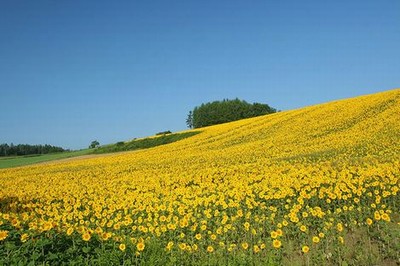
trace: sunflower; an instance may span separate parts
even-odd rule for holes
[[[25,233],[23,234],[22,234],[20,238],[21,242],[25,242],[29,239],[29,235]]]
[[[313,242],[315,243],[319,243],[320,242],[320,238],[318,236],[314,236],[312,239]]]
[[[89,241],[91,238],[91,236],[89,232],[85,232],[82,236],[82,239],[85,241]]]
[[[143,251],[145,247],[145,244],[143,242],[139,242],[136,246],[138,251]]]
[[[260,252],[260,249],[258,245],[254,245],[253,248],[254,253],[256,253]]]
[[[280,248],[282,244],[280,240],[276,239],[274,239],[273,242],[273,247],[276,248]]]
[[[122,251],[125,251],[126,247],[126,245],[122,243],[119,245],[119,249]]]
[[[172,248],[174,244],[175,243],[171,241],[169,242],[168,243],[166,247],[166,250],[170,251]]]
[[[181,243],[178,245],[181,250],[185,250],[187,246],[186,243]]]
[[[207,248],[207,252],[212,253],[214,250],[215,249],[211,246],[208,246]]]
[[[69,237],[73,232],[75,230],[71,227],[69,227],[66,233]]]
[[[308,253],[309,251],[309,247],[306,245],[302,247],[302,252],[304,253]]]
[[[274,231],[273,231],[270,233],[271,237],[271,238],[276,239],[278,237],[278,233]]]
[[[1,241],[7,238],[8,234],[8,231],[4,230],[0,231],[0,241]]]

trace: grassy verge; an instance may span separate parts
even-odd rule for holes
[[[141,139],[136,139],[131,141],[125,142],[119,142],[115,144],[106,145],[95,149],[87,149],[76,151],[57,153],[52,154],[36,155],[21,156],[5,157],[0,157],[0,168],[8,168],[21,166],[44,162],[80,156],[84,155],[95,154],[100,154],[117,152],[144,149],[150,148],[175,142],[198,134],[200,131],[192,132],[178,133],[158,135],[154,137],[150,137]]]
[[[50,161],[62,159],[79,156],[86,155],[92,153],[92,150],[86,149],[85,150],[57,153],[52,154],[34,155],[25,156],[5,157],[0,157],[0,169],[2,168],[6,168],[15,167]]]
[[[301,251],[302,241],[294,236],[282,236],[286,245],[275,247],[271,244],[261,245],[257,243],[251,243],[251,239],[243,239],[248,246],[239,243],[226,246],[214,246],[213,250],[208,250],[200,244],[189,244],[175,243],[168,248],[161,241],[151,240],[147,241],[142,250],[138,250],[139,244],[138,240],[131,238],[120,243],[112,240],[105,240],[94,233],[90,239],[83,240],[79,232],[74,232],[70,235],[62,234],[55,229],[51,229],[44,234],[36,235],[31,231],[27,234],[10,227],[2,227],[8,231],[6,239],[0,240],[0,265],[141,265],[280,265],[398,265],[400,257],[399,250],[399,238],[400,228],[394,222],[386,223],[379,222],[369,227],[359,226],[352,226],[342,232],[342,240],[338,242],[338,236],[327,234],[315,243],[311,243]]]
[[[142,139],[136,139],[131,141],[125,142],[119,142],[115,144],[108,145],[102,146],[92,151],[97,154],[106,153],[118,152],[123,151],[128,151],[141,149],[145,149],[154,147],[167,144],[181,140],[195,135],[200,133],[200,130],[195,132],[175,133],[171,134],[167,134],[159,135]]]

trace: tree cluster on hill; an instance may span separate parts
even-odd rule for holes
[[[60,147],[58,147],[46,144],[47,145],[35,145],[21,144],[15,145],[12,143],[9,145],[6,143],[2,144],[0,144],[0,156],[12,156],[29,155],[44,154],[62,152],[66,151],[66,150]]]
[[[96,140],[94,140],[94,142],[93,140],[89,146],[89,149],[93,149],[99,147],[100,145],[100,143]]]
[[[276,109],[272,108],[267,104],[255,103],[251,104],[237,98],[233,100],[224,99],[223,101],[216,101],[203,104],[195,107],[193,111],[190,111],[187,118],[186,123],[189,128],[197,128],[229,122],[234,121],[241,119],[253,117],[277,112]]]

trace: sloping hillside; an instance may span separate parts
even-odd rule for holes
[[[233,251],[247,253],[246,243],[258,253],[264,245],[260,263],[271,256],[272,262],[287,264],[301,253],[304,246],[314,248],[325,254],[333,254],[332,265],[344,260],[364,264],[377,264],[396,261],[396,247],[392,245],[399,242],[399,235],[390,235],[388,242],[370,238],[372,248],[379,251],[366,261],[355,261],[351,255],[344,255],[341,245],[353,245],[358,232],[366,232],[363,228],[382,223],[394,224],[399,222],[400,134],[400,89],[375,94],[348,99],[200,129],[201,133],[177,142],[149,149],[88,159],[0,170],[0,186],[1,212],[8,215],[0,225],[12,224],[13,219],[17,220],[19,227],[43,237],[48,230],[55,228],[62,233],[72,230],[77,238],[87,234],[101,238],[106,231],[113,236],[112,241],[127,243],[129,249],[138,252],[136,244],[139,238],[150,249],[164,248],[172,242],[168,250],[178,250],[177,244],[185,244],[186,256],[194,261],[212,252],[220,253]],[[375,234],[388,234],[380,224]],[[201,253],[192,256],[194,245]],[[137,239],[130,244],[130,237]],[[326,244],[318,246],[319,241]],[[348,238],[351,231],[353,238]]]

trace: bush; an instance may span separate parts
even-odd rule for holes
[[[164,131],[156,133],[156,135],[164,135],[173,133],[169,130],[165,131]]]

